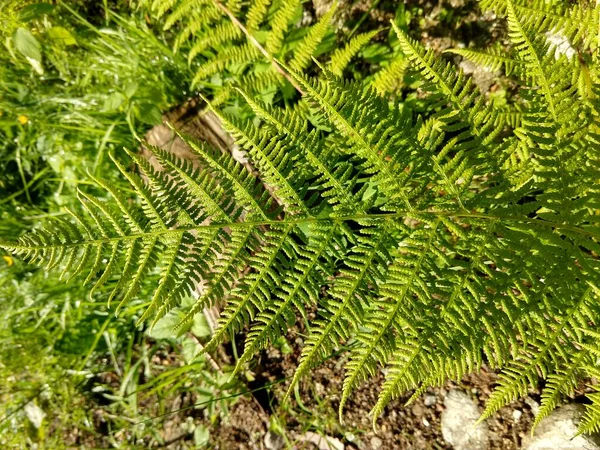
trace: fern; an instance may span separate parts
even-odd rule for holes
[[[523,69],[511,73],[519,83],[519,119],[509,128],[501,110],[488,103],[464,74],[394,27],[405,58],[422,77],[427,115],[397,105],[372,88],[345,82],[326,68],[319,80],[300,74],[301,62],[280,66],[303,93],[302,101],[285,109],[269,107],[245,89],[240,93],[258,118],[252,122],[231,117],[211,105],[252,164],[252,172],[226,153],[181,135],[194,151],[196,162],[182,161],[162,149],[150,147],[159,164],[157,168],[135,153],[130,155],[144,174],[143,179],[112,157],[137,194],[134,202],[98,179],[115,200],[104,202],[81,192],[84,214],[73,213],[73,221],[57,220],[15,242],[1,242],[0,247],[68,274],[84,273],[96,288],[113,277],[120,280],[112,297],[126,301],[136,295],[151,269],[160,275],[142,320],[162,317],[192,290],[200,294],[180,326],[205,306],[225,301],[218,328],[206,347],[211,352],[230,334],[249,326],[244,351],[236,366],[236,372],[250,364],[255,354],[281,335],[311,307],[317,311],[288,394],[330,351],[351,340],[339,414],[355,389],[382,367],[387,367],[386,378],[373,411],[374,421],[392,400],[415,388],[415,395],[450,378],[458,379],[485,363],[500,371],[500,381],[483,414],[486,418],[545,378],[540,419],[549,414],[582,376],[596,374],[600,244],[598,172],[600,153],[598,86],[592,84],[592,95],[582,95],[578,85],[582,66],[577,60],[552,55],[542,32],[548,24],[542,3],[540,20],[521,2],[505,1],[499,11],[506,16],[515,59]],[[580,431],[597,430],[600,417],[596,392]],[[552,27],[564,27],[581,6],[560,10],[566,21],[553,20]],[[268,19],[267,9],[255,2],[254,28]]]
[[[525,64],[520,60],[506,55],[504,49],[496,49],[489,51],[480,51],[469,49],[450,49],[446,52],[457,54],[473,62],[478,65],[490,70],[494,72],[503,69],[506,75],[510,75],[514,72],[518,71]]]
[[[511,14],[511,9],[520,16],[535,23],[538,30],[544,33],[552,33],[559,32],[574,45],[581,45],[587,49],[596,49],[598,45],[598,22],[600,18],[600,12],[597,8],[586,5],[584,1],[574,5],[567,1],[523,0],[479,0],[483,9],[491,9],[503,16]]]
[[[351,39],[345,47],[337,50],[332,54],[330,64],[330,69],[332,73],[338,76],[342,76],[344,70],[348,65],[353,57],[361,50],[364,45],[371,41],[371,39],[379,33],[378,29],[370,32],[360,34]]]
[[[300,1],[276,2],[269,0],[254,0],[246,4],[237,0],[222,1],[216,0],[177,0],[165,2],[150,0],[138,0],[138,6],[146,10],[152,18],[162,21],[164,29],[173,29],[175,33],[174,46],[176,50],[184,52],[194,72],[192,87],[198,87],[221,104],[237,94],[230,86],[239,85],[254,95],[270,92],[274,87],[280,88],[285,80],[276,60],[287,61],[298,70],[306,69],[311,64],[311,58],[329,31],[329,25],[336,6],[311,27],[296,27],[301,15],[302,6]],[[264,61],[272,64],[265,68]],[[215,84],[213,76],[219,76]]]
[[[234,101],[237,93],[233,87],[241,87],[253,96],[258,96],[276,91],[285,94],[284,83],[291,81],[280,67],[280,61],[298,71],[309,69],[313,58],[318,55],[318,50],[325,53],[327,46],[320,48],[327,36],[331,34],[330,23],[337,7],[337,2],[314,24],[308,27],[298,26],[303,10],[302,2],[296,0],[276,2],[269,0],[254,0],[246,4],[237,0],[178,0],[166,2],[151,0],[139,0],[138,5],[148,11],[153,18],[164,23],[162,28],[175,30],[174,49],[185,53],[194,73],[191,87],[200,89],[217,104]],[[335,51],[327,57],[332,71],[339,74],[370,40],[378,31],[361,34],[350,40],[344,48]]]

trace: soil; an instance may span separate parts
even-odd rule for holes
[[[444,410],[444,397],[452,389],[460,389],[468,393],[482,407],[488,398],[498,376],[494,372],[485,367],[478,373],[467,376],[459,382],[448,382],[442,387],[429,390],[410,406],[404,406],[412,392],[392,402],[377,423],[377,430],[373,429],[370,411],[376,401],[384,375],[380,372],[356,390],[346,405],[342,425],[338,421],[338,409],[344,373],[342,367],[345,355],[341,354],[328,360],[301,383],[299,390],[300,403],[293,400],[284,406],[280,404],[296,368],[301,349],[300,333],[295,329],[286,336],[291,346],[286,355],[279,349],[271,349],[263,353],[260,364],[254,369],[256,378],[250,387],[255,389],[261,385],[270,386],[240,400],[230,411],[228,418],[212,430],[211,449],[266,449],[264,442],[268,424],[279,423],[278,431],[283,437],[282,446],[276,449],[319,449],[315,444],[302,442],[307,432],[314,432],[343,444],[345,449],[370,450],[404,449],[408,450],[453,449],[444,440],[441,429],[441,415]],[[488,420],[491,450],[517,450],[526,434],[530,430],[534,415],[533,410],[538,406],[539,394],[535,394],[502,409]]]

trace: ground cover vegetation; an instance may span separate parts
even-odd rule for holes
[[[73,442],[98,438],[105,444],[168,442],[138,412],[160,415],[174,405],[201,404],[198,414],[214,424],[252,381],[258,353],[274,345],[282,347],[290,327],[302,327],[303,343],[296,368],[279,403],[297,400],[299,383],[310,383],[311,371],[342,352],[343,383],[337,405],[340,422],[355,390],[385,374],[371,412],[373,423],[408,393],[410,404],[428,389],[488,367],[500,375],[481,418],[486,418],[543,383],[537,424],[582,384],[598,376],[598,207],[599,119],[598,82],[599,8],[591,2],[483,0],[477,6],[497,18],[506,33],[489,48],[461,47],[437,52],[417,40],[411,27],[421,21],[418,7],[396,6],[385,28],[365,29],[370,10],[336,29],[337,2],[316,20],[304,20],[312,11],[300,2],[179,1],[105,5],[94,13],[87,4],[25,4],[1,11],[5,43],[2,111],[3,154],[2,248],[6,250],[2,271],[3,351],[1,371],[7,380],[5,415],[1,423],[13,442],[48,442],[67,426],[61,414],[44,420],[47,411],[69,411],[74,398],[81,402],[80,418],[71,428]],[[191,95],[200,96],[235,142],[235,151],[226,151],[175,130],[191,150],[191,160],[143,141],[144,130],[161,121],[161,113]],[[472,62],[498,77],[501,92],[485,92],[451,60],[454,54]],[[599,430],[598,396],[591,383],[581,433]],[[206,444],[210,430],[193,419],[173,441],[194,437],[194,446]],[[86,408],[89,393],[103,396],[100,423],[116,429],[100,430]],[[225,344],[233,352],[223,365],[215,363]],[[221,314],[213,327],[205,311],[216,306]],[[153,154],[153,163],[138,151],[137,139]],[[44,266],[39,271],[19,259]],[[176,368],[168,362],[180,353]]]

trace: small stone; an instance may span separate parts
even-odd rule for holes
[[[269,430],[264,437],[264,445],[267,450],[281,450],[285,446],[285,442],[283,438],[279,435]]]
[[[31,402],[25,405],[24,410],[27,417],[31,423],[36,429],[40,428],[44,419],[46,415],[44,411],[38,406]]]
[[[430,422],[425,418],[423,418],[422,422],[425,427],[429,427],[430,426]]]
[[[540,406],[538,402],[534,400],[531,397],[527,396],[529,397],[525,397],[524,402],[530,407],[533,414],[536,415],[538,414]]]
[[[383,445],[383,440],[378,437],[375,436],[371,438],[370,443],[373,450],[377,450],[381,449]]]
[[[425,395],[424,402],[425,406],[429,407],[434,406],[437,402],[437,398],[436,396],[432,394]]]
[[[322,383],[317,382],[314,384],[315,390],[317,395],[321,397],[325,394],[325,388]]]
[[[298,437],[299,442],[305,442],[314,444],[319,450],[345,450],[345,446],[339,439],[328,436],[323,436],[313,432],[309,431]]]
[[[424,408],[419,404],[418,403],[412,406],[412,414],[417,417],[418,417],[422,416],[424,412]]]
[[[489,445],[489,429],[486,421],[476,425],[481,413],[479,407],[467,394],[459,390],[451,390],[446,397],[444,401],[445,409],[441,417],[441,424],[442,434],[445,440],[457,450],[486,450]]]
[[[516,409],[518,410],[513,410],[512,415],[515,422],[518,422],[521,418],[523,413],[521,412],[523,411]]]
[[[557,409],[547,417],[543,419],[535,429],[533,437],[528,433],[523,440],[522,449],[525,450],[600,450],[600,438],[597,434],[576,436],[579,422],[585,410],[584,405],[574,404],[570,404]]]
[[[493,72],[489,68],[480,66],[466,59],[460,62],[459,66],[465,74],[469,74],[473,76],[473,81],[483,94],[484,93],[488,92],[490,88],[496,81],[500,73],[499,71]]]

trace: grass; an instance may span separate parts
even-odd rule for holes
[[[165,445],[165,440],[193,434],[199,439],[206,437],[206,429],[197,427],[198,422],[216,420],[233,400],[217,398],[226,391],[224,376],[213,373],[203,360],[187,364],[196,345],[188,335],[173,340],[134,326],[144,302],[132,302],[116,317],[107,304],[108,290],[100,290],[91,298],[79,279],[63,283],[56,277],[3,254],[0,263],[0,442],[1,448],[46,448]],[[65,215],[64,207],[76,207],[76,190],[82,187],[90,189],[87,172],[120,186],[122,181],[107,163],[107,153],[138,146],[136,138],[161,120],[161,112],[182,101],[190,75],[186,63],[165,44],[164,37],[149,28],[143,18],[128,10],[104,9],[94,24],[84,17],[88,5],[83,2],[59,2],[54,6],[12,1],[0,5],[0,34],[6,45],[0,53],[0,231],[3,236],[16,237],[46,218]],[[40,49],[34,60],[16,42],[23,33],[24,29]],[[173,415],[172,411],[192,404],[200,405]],[[163,424],[169,415],[169,429]]]

